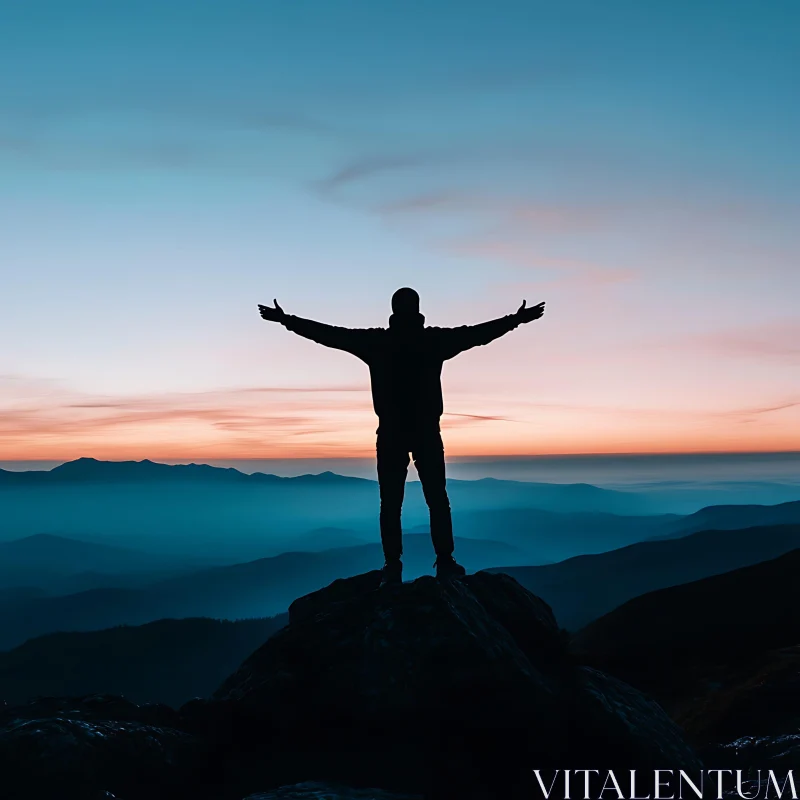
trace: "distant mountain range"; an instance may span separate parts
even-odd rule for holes
[[[331,526],[323,526],[292,537],[286,544],[286,550],[292,550],[316,552],[329,549],[354,546],[367,543],[366,537],[358,535],[357,531]]]
[[[32,637],[55,631],[75,631],[96,630],[120,624],[137,625],[167,617],[209,617],[224,619],[260,617],[282,613],[296,597],[323,587],[337,578],[355,575],[380,567],[384,559],[378,542],[351,547],[336,548],[321,552],[291,552],[250,562],[189,572],[153,582],[141,588],[108,586],[55,597],[30,596],[30,590],[0,598],[0,650],[16,646]],[[470,571],[522,557],[521,552],[506,543],[468,539],[456,539],[460,560]],[[429,536],[408,534],[404,539],[404,577],[408,579],[432,573],[435,556]]]
[[[221,468],[203,464],[169,465],[145,459],[141,461],[103,461],[92,458],[80,458],[47,470],[9,471],[0,469],[0,481],[7,485],[61,485],[69,483],[143,483],[173,481],[177,482],[250,483],[284,484],[289,483],[370,483],[365,479],[340,476],[331,472],[288,478],[262,473],[244,473],[232,468]]]
[[[186,563],[186,559],[159,554],[152,554],[125,547],[85,541],[49,534],[36,534],[30,536],[0,543],[0,565],[12,565],[16,569],[30,568],[61,573],[70,573],[87,571],[132,572],[148,569],[164,568]],[[203,562],[199,557],[195,563],[199,566]]]
[[[134,702],[161,702],[177,707],[191,698],[208,696],[235,668],[273,633],[288,622],[286,614],[271,618],[233,622],[194,618],[177,620],[166,619],[139,626],[121,626],[93,632],[55,633],[35,638],[12,650],[0,653],[0,698],[11,704],[23,703],[36,696],[69,695],[108,693],[123,695]]]
[[[298,546],[276,556],[218,566],[193,556],[177,557],[50,535],[38,535],[0,544],[0,648],[14,646],[30,637],[57,630],[93,630],[117,624],[140,624],[166,617],[203,616],[234,619],[281,613],[296,596],[326,585],[330,581],[376,568],[383,562],[377,535],[369,542],[334,548],[332,544],[362,541],[355,530],[325,526],[296,536]],[[722,527],[734,527],[738,521],[792,519],[800,513],[800,503],[745,508],[742,517],[736,518],[737,507],[711,507],[689,516],[620,516],[598,512],[558,513],[536,509],[506,509],[455,513],[456,528],[471,535],[457,540],[457,556],[471,571],[486,568],[507,572],[552,604],[561,624],[573,631],[636,595],[762,561],[799,546],[798,526],[761,526],[751,531],[710,531],[682,537],[697,525],[718,521]],[[428,533],[406,534],[406,579],[431,572],[434,557]],[[558,561],[562,554],[577,551],[589,554]],[[470,538],[490,529],[491,539]]]
[[[4,592],[26,588],[48,594],[58,594],[105,586],[124,587],[141,586],[154,581],[214,564],[214,560],[191,556],[186,557],[147,553],[143,551],[48,534],[37,534],[0,543],[0,601]]]
[[[4,512],[2,537],[10,539],[45,533],[164,554],[180,554],[222,564],[250,560],[292,550],[320,550],[378,540],[378,487],[375,481],[326,473],[287,478],[194,464],[171,466],[150,461],[108,462],[79,458],[48,471],[13,472],[0,470],[0,502]],[[678,535],[705,528],[735,527],[735,512],[727,514],[734,522],[716,525],[708,521],[659,513],[663,508],[659,492],[609,490],[585,484],[547,484],[486,479],[471,481],[448,480],[458,536],[506,541],[526,551],[529,563],[546,563],[589,552],[601,552],[648,538]],[[403,524],[407,531],[427,525],[428,517],[419,482],[408,482]]]
[[[367,541],[377,541],[379,498],[377,482],[328,474],[287,478],[200,465],[171,466],[152,462],[105,462],[81,458],[48,471],[12,472],[0,470],[0,502],[3,508],[3,538],[17,538],[44,533],[164,553],[202,554],[207,558],[241,562],[294,549],[293,540],[305,537],[296,549],[325,549],[330,543],[314,548],[308,531],[337,529]],[[586,484],[540,484],[486,479],[448,482],[451,501],[470,538],[502,539],[500,512],[526,511],[644,515],[653,510],[647,496],[597,488]],[[526,544],[530,562],[537,563],[583,552],[582,544],[553,517],[525,523],[539,525]],[[406,530],[428,522],[428,513],[418,481],[407,483],[404,522]],[[594,528],[592,549],[599,551],[622,543],[615,533],[607,544],[603,537],[614,528],[604,516]],[[543,538],[552,535],[561,543],[556,547],[548,545]],[[480,514],[480,524],[467,524],[468,515]],[[661,532],[647,529],[641,538]],[[575,530],[575,522],[566,521],[566,528]],[[592,536],[581,534],[583,542]],[[345,543],[340,535],[336,545]]]
[[[800,547],[800,525],[779,525],[720,531],[716,530],[702,531],[676,539],[651,540],[600,554],[578,556],[559,563],[532,567],[496,567],[486,571],[507,573],[550,604],[560,624],[570,630],[576,630],[634,597],[666,587],[685,583],[766,560]]]
[[[556,512],[534,508],[509,508],[466,512],[456,509],[453,513],[454,528],[462,537],[499,538],[534,555],[538,563],[559,561],[579,553],[599,553],[661,535],[683,519],[677,515],[622,515],[600,512]],[[430,525],[424,524],[413,528],[414,532],[427,532]]]
[[[705,507],[692,514],[677,519],[666,526],[669,532],[662,534],[663,538],[677,538],[699,530],[729,530],[754,526],[800,524],[800,500],[772,505],[718,505]]]

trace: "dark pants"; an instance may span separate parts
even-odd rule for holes
[[[377,433],[377,464],[380,492],[380,526],[384,555],[387,560],[399,558],[402,554],[401,511],[410,452],[413,458],[421,483],[424,496],[430,512],[430,526],[433,545],[438,557],[452,554],[454,547],[450,506],[446,488],[443,441],[437,424],[421,430],[406,431],[381,427]]]

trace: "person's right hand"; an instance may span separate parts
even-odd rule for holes
[[[544,301],[532,307],[527,307],[524,299],[522,304],[516,313],[522,323],[526,323],[540,318],[543,316],[545,309],[545,303]]]
[[[273,299],[274,307],[272,307],[259,304],[259,309],[261,317],[265,320],[269,321],[282,322],[286,315],[282,308],[279,305],[276,299]]]

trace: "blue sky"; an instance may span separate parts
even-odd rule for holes
[[[177,2],[0,2],[0,272],[4,300],[0,336],[14,345],[0,352],[0,454],[7,458],[134,455],[214,457],[361,454],[370,450],[373,430],[364,366],[262,323],[254,307],[277,296],[289,312],[356,327],[385,324],[390,293],[400,285],[416,286],[431,324],[475,322],[514,311],[521,300],[549,302],[545,319],[446,367],[447,435],[452,453],[798,448],[800,169],[794,150],[800,137],[797,54],[800,43],[800,6],[791,2],[353,2]]]

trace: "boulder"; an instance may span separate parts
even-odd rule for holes
[[[788,770],[800,771],[800,733],[762,736],[745,736],[728,743],[706,748],[705,755],[709,767],[717,769],[741,769],[751,778],[755,778],[759,769],[766,774],[771,768],[777,775],[785,774]]]
[[[681,703],[678,720],[693,739],[704,744],[734,741],[743,737],[760,737],[796,733],[800,728],[800,646],[754,654],[749,642],[737,660],[731,659],[694,673],[705,678],[705,686],[699,691],[679,698]]]
[[[96,695],[82,698],[40,698],[26,705],[5,708],[0,715],[0,774],[2,778],[4,800],[26,799],[95,800],[102,798],[171,798],[175,788],[184,783],[199,754],[199,743],[190,734],[163,724],[177,721],[178,713],[168,707],[138,706],[120,697]]]
[[[548,605],[505,574],[481,573],[445,583],[426,576],[398,586],[380,587],[377,572],[335,582],[295,602],[289,610],[289,625],[274,635],[219,688],[209,706],[225,709],[240,740],[262,743],[263,752],[287,751],[314,776],[346,783],[368,781],[388,789],[426,791],[429,796],[490,797],[532,795],[532,769],[602,764],[606,768],[699,768],[699,762],[677,728],[656,703],[624,683],[577,664],[568,652],[568,636],[560,630]]]

